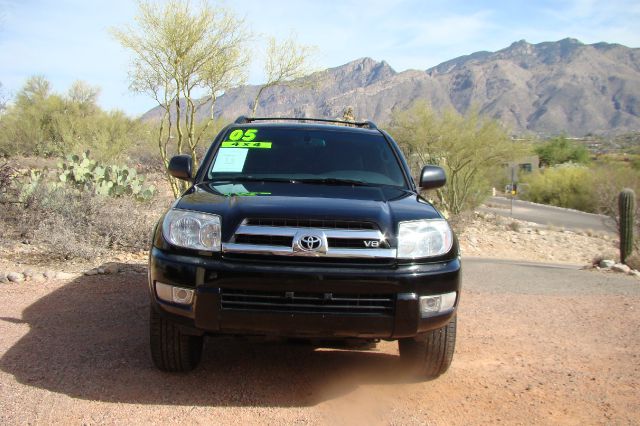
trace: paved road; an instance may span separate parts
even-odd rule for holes
[[[638,355],[640,351],[640,284],[632,277],[598,272],[469,258],[463,260],[463,293],[460,308],[456,352],[450,372],[431,382],[405,383],[397,373],[398,354],[396,342],[382,342],[371,351],[318,350],[304,345],[226,338],[208,339],[201,367],[189,374],[163,374],[152,368],[148,353],[148,317],[145,270],[111,275],[81,276],[69,282],[1,284],[0,300],[0,424],[56,423],[305,424],[393,423],[402,424],[640,424]]]
[[[511,211],[511,200],[503,197],[493,197],[485,204],[489,205],[478,209],[481,211],[494,213],[503,216],[536,223],[544,225],[551,225],[567,229],[578,230],[589,230],[614,234],[616,231],[616,226],[614,221],[606,216],[587,213],[550,206],[532,203],[519,200],[514,200],[513,205],[513,214]]]

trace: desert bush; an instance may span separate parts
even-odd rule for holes
[[[604,252],[597,255],[593,257],[592,261],[592,265],[599,265],[601,261],[606,260],[611,260],[616,261],[618,258],[618,254],[616,254],[613,250],[609,250],[609,251]]]
[[[519,222],[513,221],[509,223],[506,228],[511,231],[518,232],[520,231],[521,227]]]
[[[581,144],[568,139],[564,135],[550,139],[542,144],[535,147],[534,151],[539,156],[541,164],[548,166],[552,166],[569,162],[587,164],[590,160],[590,156],[589,152],[585,146]]]
[[[523,154],[522,146],[513,143],[499,123],[472,110],[464,115],[452,110],[439,114],[424,102],[419,101],[407,110],[394,112],[390,126],[390,132],[399,143],[405,153],[414,175],[418,174],[421,167],[427,164],[435,164],[444,168],[447,175],[447,184],[442,188],[435,190],[437,204],[445,211],[453,215],[477,207],[488,197],[490,190],[489,183],[495,179],[496,170],[501,170],[502,165]]]
[[[12,184],[13,181],[18,171],[6,162],[0,164],[0,200],[5,200],[15,189]]]
[[[468,226],[472,224],[476,218],[476,213],[471,210],[467,210],[457,215],[453,215],[448,219],[451,226],[455,232],[458,237],[464,234]]]
[[[595,195],[593,191],[593,178],[589,168],[580,165],[567,164],[545,169],[530,175],[522,180],[529,185],[527,193],[521,194],[523,198],[530,201],[589,212],[597,212],[597,205]]]
[[[50,185],[44,179],[40,179],[28,191],[24,191],[24,205],[3,212],[6,221],[13,221],[13,225],[21,235],[30,237],[33,242],[45,245],[54,257],[66,259],[75,258],[91,258],[110,250],[137,251],[147,249],[149,245],[149,236],[157,216],[150,211],[148,203],[142,203],[130,197],[113,198],[101,196],[87,192],[81,192],[64,185]]]
[[[54,93],[49,82],[43,76],[35,76],[28,79],[22,88],[16,95],[14,101],[3,113],[0,122],[0,156],[27,155],[56,156],[80,152],[90,148],[96,159],[103,160],[123,159],[128,148],[145,140],[151,138],[143,124],[119,111],[106,112],[97,105],[99,89],[78,81],[73,83],[67,94]]]
[[[640,253],[636,252],[632,253],[634,254],[629,255],[625,261],[626,264],[631,268],[640,271]]]
[[[612,217],[617,225],[619,224],[618,195],[623,188],[631,188],[636,194],[640,194],[640,171],[634,169],[630,167],[626,167],[614,164],[604,164],[593,168],[593,189],[595,208],[596,212]],[[635,214],[636,220],[636,235],[640,235],[640,205],[637,205]],[[640,250],[640,238],[635,238],[635,245],[636,250]]]
[[[627,167],[623,167],[613,164],[604,164],[593,168],[593,189],[597,212],[604,214],[618,220],[618,195],[623,188],[632,188],[637,194],[640,193],[640,171]]]
[[[0,222],[2,226],[2,237],[6,240],[21,240],[42,246],[51,257],[60,259],[83,258],[89,259],[111,250],[132,251],[147,250],[149,243],[149,236],[155,221],[164,207],[164,199],[157,207],[149,202],[142,202],[131,196],[110,197],[100,195],[91,191],[83,191],[72,185],[59,181],[55,171],[30,170],[27,174],[13,178],[8,196],[0,198]]]

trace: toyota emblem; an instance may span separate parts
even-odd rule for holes
[[[319,249],[322,245],[322,240],[319,236],[313,235],[306,235],[301,237],[299,241],[300,247],[306,250],[311,251],[315,251]]]

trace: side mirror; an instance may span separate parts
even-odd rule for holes
[[[189,155],[184,154],[173,156],[170,161],[168,168],[169,174],[176,178],[190,181],[193,179],[192,174],[192,157]]]
[[[444,186],[446,182],[446,176],[444,171],[441,167],[432,165],[427,165],[422,168],[419,185],[423,189],[429,189],[438,188]]]

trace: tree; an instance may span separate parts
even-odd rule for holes
[[[574,163],[585,164],[590,161],[590,154],[585,146],[570,140],[563,136],[559,136],[548,140],[534,149],[535,153],[539,156],[541,164],[548,166],[553,166],[559,164],[570,162]]]
[[[93,157],[100,160],[112,160],[121,155],[141,138],[143,124],[129,118],[122,112],[104,112],[97,104],[98,88],[79,81],[73,83],[65,96],[51,91],[49,82],[43,76],[35,76],[28,79],[16,95],[15,100],[0,117],[0,155],[12,155],[16,154],[29,155],[59,156],[91,150]]]
[[[2,131],[0,137],[0,149],[4,155],[17,154],[42,154],[47,155],[60,148],[60,141],[53,130],[55,112],[62,110],[62,97],[52,94],[50,82],[43,75],[36,75],[27,79],[22,88],[16,93],[13,104],[7,110],[3,122]]]
[[[68,98],[71,104],[76,105],[84,116],[92,113],[97,109],[97,100],[100,93],[100,87],[92,86],[82,81],[78,80],[73,82],[68,91]]]
[[[51,94],[51,83],[42,75],[35,75],[27,79],[27,80],[22,88],[18,93],[16,97],[16,103],[24,105],[33,105],[45,101]]]
[[[454,215],[479,205],[489,193],[488,180],[492,174],[510,160],[523,154],[523,148],[511,142],[506,132],[496,121],[481,117],[475,110],[463,115],[453,111],[447,111],[440,115],[436,114],[424,101],[419,101],[410,108],[393,114],[390,132],[403,148],[416,176],[421,166],[428,164],[439,165],[445,169],[447,176],[447,184],[435,192],[442,209]]]
[[[226,90],[244,82],[249,58],[244,47],[249,35],[243,30],[244,21],[221,7],[213,7],[203,0],[195,9],[188,0],[169,0],[161,4],[144,1],[139,1],[136,25],[113,30],[113,34],[120,43],[133,54],[130,76],[130,87],[133,91],[150,95],[161,106],[162,116],[157,135],[157,143],[164,166],[168,167],[170,149],[176,153],[189,152],[196,168],[198,163],[197,148],[214,119],[214,108],[217,97]],[[197,125],[197,114],[205,105],[209,106],[208,116],[202,125]],[[180,182],[168,176],[174,195],[178,196],[184,188]]]
[[[347,107],[345,107],[343,111],[342,120],[347,121],[356,121],[353,109],[353,107],[349,106]]]
[[[290,37],[279,43],[274,37],[270,37],[268,41],[265,66],[266,82],[259,88],[254,100],[252,108],[252,115],[255,116],[260,97],[267,88],[289,83],[297,79],[304,77],[312,72],[309,62],[315,51],[314,47],[296,44],[295,36],[291,35]]]

